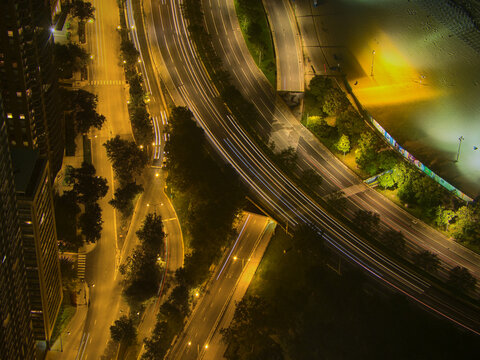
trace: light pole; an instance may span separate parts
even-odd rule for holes
[[[375,76],[374,75],[374,60],[375,50],[372,51],[372,56],[371,71],[371,77]]]
[[[459,156],[460,154],[461,144],[464,139],[464,138],[465,137],[461,136],[458,138],[459,142],[458,149],[457,151],[456,162],[458,162]]]

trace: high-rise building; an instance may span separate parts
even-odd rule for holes
[[[18,218],[12,169],[6,129],[0,98],[0,359],[10,359],[14,360],[29,359],[35,359],[35,343],[33,335],[29,299],[27,291],[27,282],[26,269],[24,261],[22,241]]]
[[[55,223],[51,180],[49,174],[48,161],[39,155],[39,151],[26,148],[12,148],[11,153],[19,221],[22,235],[24,258],[27,275],[28,291],[34,335],[36,340],[50,341],[54,325],[59,312],[63,297]]]
[[[61,167],[64,149],[64,135],[56,73],[53,61],[53,38],[51,16],[50,1],[40,0],[0,0],[0,84],[6,116],[7,131],[10,147],[23,147],[39,150],[41,155],[46,157],[49,161],[52,180]]]

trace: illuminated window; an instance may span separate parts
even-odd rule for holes
[[[9,37],[13,37],[13,31],[9,30],[8,31],[8,35]]]
[[[24,114],[20,114],[19,117],[20,119],[24,120],[25,119],[25,115]]]
[[[16,92],[17,97],[22,97],[22,92],[18,91],[19,92]]]
[[[10,118],[14,118],[13,117],[12,113],[7,113],[7,118],[12,119]]]

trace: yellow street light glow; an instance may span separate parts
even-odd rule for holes
[[[120,31],[121,27],[120,24],[119,26],[118,24],[117,29],[119,29]]]
[[[123,60],[124,65],[126,62],[126,60]]]
[[[196,297],[199,297],[199,293],[197,291],[195,294]]]
[[[94,55],[90,55],[90,59],[93,59],[94,57]]]
[[[189,341],[188,344],[188,346],[191,346],[191,341]]]
[[[142,149],[145,147],[142,145],[140,145],[139,148]]]
[[[152,142],[152,146],[155,146],[155,142]]]
[[[155,177],[159,177],[159,173],[157,173],[156,172]]]
[[[148,207],[151,205],[148,203],[145,205]]]
[[[209,345],[207,344],[205,344],[205,349],[208,349]]]
[[[141,64],[141,59],[140,58],[137,60],[139,64],[140,62]]]
[[[132,30],[136,28],[135,27],[133,24],[131,27]]]
[[[233,260],[237,260],[237,256],[235,256],[234,255]]]
[[[93,19],[89,19],[88,22],[89,23],[93,23]]]

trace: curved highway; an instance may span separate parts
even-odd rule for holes
[[[236,170],[256,195],[258,201],[281,220],[294,226],[301,223],[307,223],[324,232],[324,238],[347,258],[361,266],[373,276],[428,307],[432,310],[476,332],[480,331],[480,320],[478,312],[439,293],[426,282],[383,255],[334,220],[273,165],[270,161],[257,147],[229,114],[210,81],[198,57],[190,40],[179,0],[170,1],[150,0],[151,15],[146,20],[151,45],[159,49],[162,58],[156,60],[174,99],[183,100],[192,111],[211,142],[219,152]],[[360,181],[318,143],[313,142],[313,137],[296,123],[289,111],[275,97],[266,81],[257,81],[261,75],[250,57],[239,46],[245,46],[238,28],[231,25],[236,21],[232,1],[213,3],[204,10],[209,28],[215,24],[220,31],[211,33],[215,42],[217,38],[225,48],[225,55],[232,63],[225,62],[226,67],[234,69],[235,79],[240,82],[244,81],[241,91],[248,89],[248,98],[252,99],[264,118],[263,126],[270,131],[271,122],[280,124],[272,134],[277,136],[285,144],[290,144],[295,140],[301,162],[321,170],[327,180],[323,191],[331,192],[339,188],[349,188],[353,185],[359,185]],[[378,210],[391,212],[392,224],[410,223],[411,219],[401,209],[394,207],[373,191],[366,189],[359,195],[355,194],[350,197],[354,205],[365,205],[361,196],[368,195],[374,201],[367,201]],[[429,234],[432,230],[420,224],[409,229],[409,234]],[[467,262],[470,255],[466,250],[465,254],[452,252],[451,256]],[[285,124],[289,126],[283,133],[277,129]],[[257,77],[248,78],[247,74],[257,71]],[[476,270],[477,265],[472,262],[470,266]],[[227,34],[220,34],[224,29]]]

